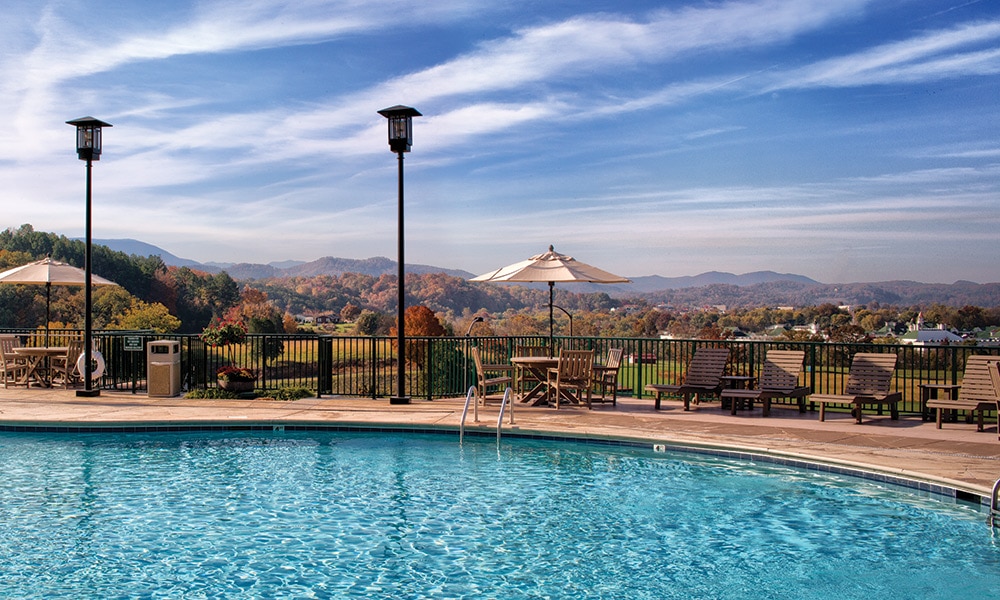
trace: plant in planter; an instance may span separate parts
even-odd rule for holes
[[[247,328],[241,321],[223,320],[211,325],[205,328],[199,337],[206,343],[211,346],[223,347],[233,344],[241,344],[245,342],[247,334]]]
[[[224,366],[217,369],[217,381],[220,388],[232,391],[252,391],[257,377],[255,372],[249,369],[230,366]]]

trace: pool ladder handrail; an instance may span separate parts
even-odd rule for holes
[[[994,484],[991,491],[990,510],[989,521],[991,526],[996,526],[998,525],[997,521],[1000,516],[1000,478]]]
[[[478,390],[476,386],[470,386],[468,390],[460,423],[460,444],[464,439],[464,434],[465,424],[468,413],[469,405],[473,398],[477,398],[474,407],[474,422],[479,423],[478,410]],[[499,443],[501,433],[504,408],[509,406],[510,424],[514,425],[513,403],[509,401],[512,393],[512,389],[508,386],[505,390],[497,422],[497,439]]]

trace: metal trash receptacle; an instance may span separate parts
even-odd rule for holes
[[[179,395],[181,391],[181,374],[180,345],[179,341],[163,340],[149,342],[147,346],[147,396],[152,397],[171,397]]]

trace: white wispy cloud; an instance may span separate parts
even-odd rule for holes
[[[967,25],[943,31],[934,31],[905,40],[889,43],[870,49],[817,62],[811,65],[781,74],[780,81],[764,91],[794,88],[825,87],[846,87],[876,84],[907,83],[938,80],[967,75],[986,75],[1000,72],[1000,48],[995,48],[1000,36],[1000,21]],[[990,48],[973,48],[988,43]]]

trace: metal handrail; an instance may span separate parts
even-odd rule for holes
[[[1000,517],[1000,478],[994,484],[992,489],[991,496],[989,521],[991,526],[997,526],[996,520],[999,515]]]
[[[477,395],[477,390],[476,386],[469,386],[460,423],[460,445],[464,438],[464,428],[470,402],[473,397]],[[474,410],[474,422],[478,422],[478,402],[477,400]]]
[[[497,443],[499,444],[501,436],[501,432],[504,410],[505,407],[509,406],[510,419],[509,422],[510,425],[514,425],[513,404],[510,400],[512,393],[512,389],[508,386],[505,390],[497,422]]]

